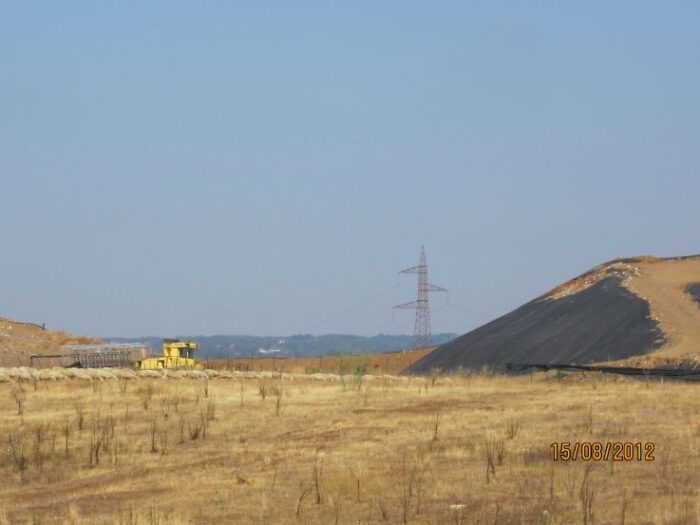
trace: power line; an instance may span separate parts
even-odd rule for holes
[[[393,291],[399,286],[395,285],[366,300],[361,303],[344,310],[337,314],[333,316],[316,323],[307,330],[307,333],[314,329],[320,326],[336,320],[343,317],[348,314],[360,309],[365,306],[371,303]]]
[[[445,306],[451,308],[463,311],[472,315],[486,319],[491,319],[496,316],[490,314],[476,310],[465,307],[452,303],[450,299],[449,292],[447,295],[447,302]]]

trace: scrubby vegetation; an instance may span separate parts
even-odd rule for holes
[[[505,378],[479,375],[467,377],[369,378],[356,373],[352,365],[348,377],[318,376],[171,374],[167,377],[85,372],[63,380],[6,372],[0,387],[0,477],[0,523],[261,523],[592,524],[596,523],[677,525],[697,522],[700,428],[697,403],[697,385],[620,380],[591,376]],[[654,441],[655,462],[552,462],[550,444],[556,441]]]

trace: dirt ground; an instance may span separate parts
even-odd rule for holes
[[[657,320],[667,339],[667,343],[650,357],[677,357],[689,354],[700,354],[700,308],[686,291],[687,284],[700,282],[700,258],[688,259],[663,261],[659,260],[647,260],[636,264],[641,274],[627,281],[626,286],[649,303],[651,316]]]
[[[543,524],[606,523],[681,525],[697,523],[700,474],[700,433],[697,384],[661,383],[574,375],[567,378],[538,374],[531,377],[509,378],[483,376],[360,380],[357,376],[331,382],[316,380],[150,379],[91,381],[69,380],[0,384],[0,477],[0,523],[236,524],[382,524]],[[553,461],[551,444],[555,442],[637,442],[654,444],[653,461]]]

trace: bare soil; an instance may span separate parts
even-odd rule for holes
[[[32,323],[17,321],[5,318],[0,318],[0,367],[21,366],[30,366],[30,354],[54,354],[59,353],[64,345],[71,344],[82,344],[97,343],[100,339],[85,337],[75,336],[62,331],[46,330],[40,325]]]

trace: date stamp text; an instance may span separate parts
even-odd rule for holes
[[[655,460],[654,456],[655,444],[650,442],[553,442],[551,448],[553,461],[606,461],[610,460],[630,462],[635,461],[642,461],[646,462]]]

